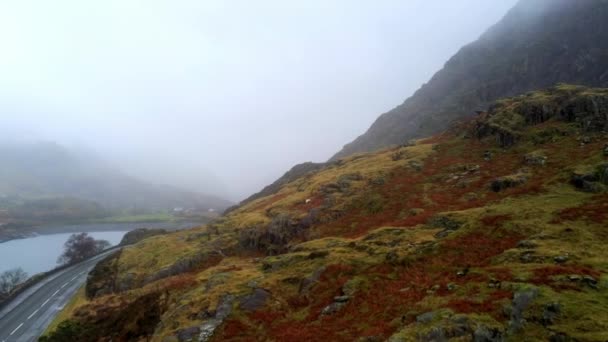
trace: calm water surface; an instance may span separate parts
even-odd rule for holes
[[[40,227],[38,231],[54,231],[59,233],[53,234],[44,234],[28,238],[8,241],[0,244],[0,272],[13,268],[20,267],[30,275],[50,270],[57,266],[57,259],[63,251],[63,245],[72,233],[85,232],[97,239],[104,239],[115,245],[119,243],[126,232],[139,228],[161,228],[169,230],[179,230],[194,227],[201,224],[193,222],[159,222],[157,223],[118,223],[88,224],[46,227]]]
[[[58,233],[60,234],[41,235],[29,238],[8,241],[0,244],[0,272],[17,267],[20,267],[31,276],[37,273],[47,271],[57,266],[57,259],[63,251],[63,245],[72,233]],[[103,239],[109,241],[113,246],[120,242],[126,231],[107,231],[103,232],[87,232],[96,239]]]

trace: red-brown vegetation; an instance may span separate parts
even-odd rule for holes
[[[608,195],[607,194],[595,196],[588,202],[578,207],[567,208],[562,210],[557,214],[557,218],[552,221],[552,223],[559,223],[563,221],[572,221],[581,220],[586,222],[601,223],[599,224],[608,222]]]
[[[288,301],[293,310],[302,310],[308,306],[308,316],[302,321],[295,324],[288,318],[282,319],[281,315],[265,312],[257,312],[249,317],[258,325],[263,326],[262,330],[268,332],[268,339],[293,342],[315,340],[322,336],[324,340],[339,341],[351,341],[363,336],[380,336],[386,338],[392,334],[397,327],[389,323],[396,318],[404,316],[406,312],[412,309],[438,285],[440,289],[434,289],[432,295],[448,296],[455,295],[447,290],[447,284],[452,283],[466,285],[477,290],[467,297],[482,296],[479,303],[468,299],[452,298],[447,306],[461,312],[487,312],[498,318],[500,314],[500,302],[512,296],[511,292],[499,289],[494,290],[484,297],[480,294],[479,289],[486,286],[489,276],[482,273],[471,273],[463,277],[457,275],[457,271],[467,266],[483,268],[490,266],[491,258],[514,246],[522,237],[498,229],[491,234],[468,234],[452,239],[446,239],[438,250],[411,262],[406,266],[398,266],[383,264],[361,270],[357,270],[347,265],[330,265],[322,274],[317,285],[310,292],[315,294],[302,299],[291,297]],[[321,315],[322,309],[333,302],[335,296],[341,295],[341,287],[356,274],[364,273],[370,282],[366,290],[361,290],[340,310],[334,314],[325,316]],[[488,271],[494,278],[507,280],[512,276],[506,269],[488,267]],[[481,286],[474,286],[478,281]]]
[[[531,277],[530,282],[539,285],[547,285],[551,286],[556,287],[556,285],[564,285],[562,284],[556,284],[555,277],[559,276],[572,275],[584,275],[591,276],[595,278],[599,278],[601,274],[600,272],[589,267],[578,265],[570,265],[566,266],[558,265],[547,266],[541,267],[534,269],[532,279]]]
[[[512,292],[505,290],[494,290],[487,297],[482,300],[478,301],[471,299],[464,299],[460,298],[451,300],[448,302],[447,306],[456,312],[463,313],[492,313],[496,318],[500,318],[500,313],[498,309],[504,300],[512,298]]]
[[[487,216],[483,217],[480,221],[485,227],[489,227],[494,228],[502,227],[503,224],[511,219],[511,215],[490,215],[492,216]]]
[[[260,210],[264,208],[268,207],[277,202],[287,197],[289,195],[287,194],[277,194],[275,195],[262,201],[250,209],[252,211]]]

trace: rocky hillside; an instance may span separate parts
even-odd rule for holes
[[[87,284],[86,297],[77,298],[61,317],[70,317],[42,340],[47,341],[425,341],[608,341],[608,230],[608,90],[562,85],[549,89],[500,100],[483,113],[443,133],[402,146],[366,154],[353,155],[298,176],[238,208],[209,226],[147,238],[100,263]]]
[[[445,64],[444,68],[435,74],[432,79],[401,105],[379,117],[367,132],[345,147],[332,159],[336,159],[358,152],[373,151],[380,148],[400,144],[412,138],[419,138],[445,130],[452,121],[472,116],[474,111],[485,108],[498,99],[552,86],[560,82],[599,87],[608,87],[608,2],[601,0],[522,0],[497,24],[491,28],[476,41],[464,47]]]

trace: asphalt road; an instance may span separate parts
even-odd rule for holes
[[[25,342],[36,341],[63,307],[67,304],[80,287],[85,283],[89,272],[99,261],[116,250],[114,249],[83,262],[70,267],[58,272],[23,292],[0,311],[0,342]]]

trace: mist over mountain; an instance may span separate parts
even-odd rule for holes
[[[608,86],[608,2],[595,0],[521,0],[500,22],[489,29],[477,41],[465,46],[445,64],[443,68],[438,72],[410,98],[394,109],[380,116],[365,133],[347,145],[332,158],[336,159],[357,152],[371,151],[387,146],[405,143],[408,139],[423,137],[443,130],[456,120],[469,116],[476,110],[483,109],[497,99],[551,86],[561,82],[594,86]]]
[[[109,163],[94,155],[86,155],[79,151],[76,152],[54,142],[41,142],[37,143],[0,143],[0,194],[4,197],[16,197],[26,200],[60,197],[70,197],[94,202],[109,210],[121,210],[134,209],[146,211],[165,210],[177,207],[196,208],[202,210],[214,209],[221,210],[230,205],[229,201],[214,196],[181,189],[172,186],[149,183],[126,174]]]
[[[301,161],[323,161],[367,128],[378,114],[389,109],[412,93],[464,44],[478,37],[489,25],[497,21],[517,1],[458,0],[387,0],[378,2],[313,0],[302,2],[274,0],[140,1],[109,0],[101,2],[61,0],[51,2],[27,0],[0,2],[0,41],[4,44],[0,62],[0,138],[55,141],[74,150],[74,146],[91,148],[128,174],[151,183],[169,184],[198,192],[213,193],[234,201],[246,198]]]

